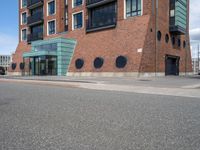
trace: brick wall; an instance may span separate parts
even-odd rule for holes
[[[157,30],[161,31],[162,35],[161,41],[156,41],[155,16],[155,8],[155,3],[151,3],[154,0],[143,0],[143,15],[141,16],[124,19],[124,0],[118,0],[118,20],[116,28],[107,30],[88,33],[85,32],[85,21],[84,22],[84,28],[72,31],[72,14],[79,11],[83,11],[84,13],[85,20],[87,19],[87,10],[84,2],[83,6],[72,8],[72,1],[68,1],[68,15],[69,30],[67,33],[61,34],[64,30],[65,15],[64,14],[64,0],[56,0],[56,8],[57,12],[55,16],[47,16],[46,4],[48,0],[44,0],[44,39],[55,37],[60,37],[73,38],[77,40],[77,44],[74,55],[69,70],[71,72],[143,72],[161,72],[165,72],[165,58],[166,54],[180,56],[180,71],[184,72],[187,67],[187,71],[192,71],[190,49],[188,45],[187,48],[183,48],[183,41],[190,41],[185,35],[180,36],[181,42],[181,47],[173,46],[170,38],[168,43],[165,42],[165,35],[167,34],[171,37],[169,30],[169,0],[159,1],[159,5],[157,21]],[[16,52],[13,59],[18,65],[22,60],[22,53],[30,50],[30,45],[28,45],[24,42],[19,42]],[[57,34],[55,35],[47,36],[47,20],[56,19]],[[119,69],[115,67],[115,58],[120,55],[126,56],[128,59],[128,63],[125,68]],[[100,69],[95,69],[93,66],[93,61],[96,57],[100,57],[104,58],[104,66]],[[85,63],[83,68],[78,71],[75,67],[75,61],[79,58],[84,59]],[[20,9],[20,13],[26,10],[24,9]],[[139,48],[143,52],[138,52]],[[20,29],[24,28],[20,25]],[[20,71],[18,67],[16,71]],[[154,7],[151,6],[154,4]]]

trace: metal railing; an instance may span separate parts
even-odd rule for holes
[[[43,12],[39,12],[33,15],[34,16],[29,16],[27,20],[27,24],[30,25],[38,22],[39,23],[43,21]]]
[[[42,5],[43,1],[44,0],[27,0],[27,7],[29,7],[38,3],[41,3]]]
[[[29,42],[38,40],[42,40],[43,38],[43,32],[39,32],[35,34],[29,34],[27,40]]]
[[[88,31],[94,29],[98,29],[100,30],[104,28],[105,29],[107,27],[111,27],[112,25],[112,27],[116,26],[117,22],[116,14],[112,14],[112,15],[103,20],[93,21],[95,20],[89,20],[85,21],[87,22],[86,30]]]
[[[114,1],[116,0],[87,0],[86,3],[87,7],[88,5],[92,5],[96,3],[102,3],[100,2],[105,3]]]

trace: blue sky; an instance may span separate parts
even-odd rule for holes
[[[1,22],[0,23],[0,54],[10,54],[10,53],[15,51],[18,41],[18,0],[3,0],[1,1],[0,10],[0,18]],[[10,7],[5,7],[8,6]]]
[[[0,21],[1,19],[0,26],[0,54],[10,54],[10,53],[15,51],[18,41],[18,0],[3,0],[1,1],[0,10]],[[200,40],[200,9],[196,9],[196,8],[200,8],[200,5],[199,0],[190,0],[191,4],[190,5],[190,31],[191,39],[194,40]],[[5,6],[9,6],[9,8],[7,7]]]

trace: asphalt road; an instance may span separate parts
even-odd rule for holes
[[[51,85],[41,85],[17,83],[12,83],[0,82],[0,150],[200,150],[200,98],[192,98],[169,96],[129,93],[123,92],[101,91],[68,87],[62,87]]]

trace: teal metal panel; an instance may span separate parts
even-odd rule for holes
[[[53,38],[45,40],[43,40],[32,42],[31,52],[25,53],[23,55],[24,58],[29,57],[42,56],[46,55],[50,55],[57,56],[57,71],[58,75],[66,75],[67,72],[69,68],[70,63],[74,53],[74,51],[76,44],[76,40],[74,39],[70,39],[59,37],[61,38]],[[51,51],[48,49],[43,49],[39,51],[35,51],[37,50],[37,47],[42,47],[45,45],[49,45],[54,43],[56,43],[57,49],[56,47],[56,51]]]
[[[187,20],[187,0],[178,0],[177,2],[176,0],[175,9],[175,25],[178,26],[179,26],[186,30]]]
[[[42,51],[36,51],[34,52],[28,52],[23,54],[24,59],[25,58],[28,57],[41,56],[47,55],[51,56],[55,56],[58,54],[56,52]]]

